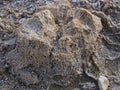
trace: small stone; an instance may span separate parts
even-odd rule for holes
[[[19,21],[20,25],[22,23],[26,20],[25,18],[21,18]]]
[[[5,9],[2,9],[0,12],[0,16],[2,17],[6,17],[9,13],[9,11]]]
[[[91,82],[88,82],[84,83],[80,83],[80,85],[82,89],[83,90],[95,90],[96,86],[95,87],[95,83]],[[80,90],[81,90],[81,89],[80,88]]]
[[[108,81],[107,77],[103,76],[100,76],[98,80],[98,85],[100,90],[107,90],[109,85],[109,79]]]
[[[3,42],[3,44],[1,45],[3,50],[5,49],[6,50],[9,51],[15,48],[16,38],[12,38]],[[6,49],[5,48],[6,48]]]
[[[10,46],[15,45],[16,39],[17,38],[12,38],[12,39],[5,41],[4,42],[5,45],[9,45]]]
[[[38,77],[36,73],[32,73],[28,71],[20,70],[19,73],[19,79],[24,83],[27,85],[31,85],[39,83],[39,81]]]

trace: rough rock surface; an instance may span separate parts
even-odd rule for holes
[[[109,80],[109,86],[108,90],[120,90],[120,28],[120,0],[33,0],[0,0],[0,90],[99,90],[98,80],[101,75],[106,76]]]

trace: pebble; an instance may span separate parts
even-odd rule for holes
[[[103,76],[100,76],[98,80],[98,85],[100,90],[107,90],[109,85],[109,79],[108,81],[107,77]]]
[[[18,74],[19,78],[20,80],[21,78],[21,81],[27,85],[30,85],[39,83],[39,81],[38,77],[36,73],[31,73],[28,71],[24,71],[22,70],[18,72],[19,76]]]
[[[0,11],[0,17],[4,17],[8,15],[10,13],[6,10],[4,9]]]
[[[19,20],[19,23],[22,23],[27,19],[23,18]]]

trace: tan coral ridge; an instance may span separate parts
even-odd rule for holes
[[[24,68],[32,64],[35,68],[39,68],[40,66],[49,67],[47,74],[52,76],[49,77],[54,77],[57,75],[61,75],[62,77],[66,76],[67,77],[64,81],[64,83],[61,82],[61,80],[55,81],[58,85],[63,85],[67,86],[68,85],[75,79],[76,75],[82,74],[83,71],[82,64],[84,64],[86,74],[91,77],[96,78],[99,76],[99,72],[97,72],[101,69],[95,69],[98,71],[94,71],[97,73],[92,73],[91,68],[92,70],[92,63],[90,59],[89,61],[89,58],[93,51],[95,52],[97,48],[97,45],[99,41],[99,32],[101,31],[102,27],[101,21],[100,18],[92,14],[87,10],[82,8],[79,9],[74,12],[70,9],[63,8],[63,10],[65,9],[68,14],[65,13],[65,12],[57,11],[62,8],[61,7],[57,7],[56,11],[53,11],[57,13],[56,15],[47,8],[44,10],[40,10],[39,12],[35,13],[33,17],[27,20],[18,28],[16,32],[17,34],[17,46],[15,52],[13,50],[12,54],[18,53],[16,54],[20,58],[16,58],[10,53],[10,55],[8,54],[10,57],[14,57],[12,60],[14,74],[18,72]],[[61,16],[60,12],[65,16],[66,14],[66,19],[63,18],[59,18],[57,17]],[[97,65],[93,68],[99,68],[99,63],[94,63]],[[65,19],[65,23],[65,24],[62,25],[58,24],[64,22]],[[70,66],[71,67],[70,71],[68,71]],[[71,81],[71,74],[73,79]],[[53,66],[54,67],[50,68],[52,64]],[[25,83],[30,84],[33,82],[29,83],[25,82]],[[50,74],[54,72],[54,74]],[[68,13],[71,12],[73,13]],[[58,21],[57,23],[55,22]]]

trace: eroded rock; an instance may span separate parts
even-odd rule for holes
[[[17,73],[17,71],[31,64],[36,68],[37,68],[41,67],[39,66],[50,67],[48,70],[50,72],[46,72],[47,75],[51,74],[50,78],[51,77],[53,77],[53,82],[61,86],[66,86],[70,85],[72,81],[74,81],[77,76],[77,75],[81,75],[83,71],[90,77],[94,78],[95,80],[99,74],[100,70],[99,63],[96,63],[93,59],[91,62],[91,54],[93,53],[92,50],[96,51],[97,48],[96,45],[99,41],[98,37],[100,32],[102,28],[101,22],[99,18],[91,13],[85,9],[82,8],[73,13],[74,19],[73,19],[64,25],[60,26],[59,30],[56,26],[55,18],[50,10],[40,10],[42,11],[36,13],[33,17],[25,21],[25,22],[21,27],[17,29],[16,34],[17,32],[17,42],[16,51],[19,55],[19,59],[16,58],[12,59],[14,72]],[[57,19],[64,21],[68,21],[62,18],[65,16],[58,13],[58,17],[59,15],[62,17]],[[92,70],[94,66],[94,70],[94,74]],[[84,70],[82,67],[84,64]],[[62,8],[64,7],[59,6]],[[64,15],[66,16],[70,15],[68,14],[69,15]],[[95,66],[91,65],[94,64]],[[61,78],[58,77],[60,76]]]
[[[11,76],[10,78],[3,81],[10,81],[6,83],[15,83],[11,87],[15,89],[17,88],[21,89],[32,90],[36,89],[41,90],[59,90],[57,89],[66,90],[72,90],[76,89],[81,90],[81,89],[86,90],[90,89],[91,90],[95,90],[99,87],[97,87],[98,77],[101,84],[101,77],[99,78],[100,75],[108,76],[108,79],[115,82],[110,82],[110,88],[115,89],[114,86],[118,86],[114,80],[112,80],[110,76],[112,75],[118,78],[117,83],[119,81],[120,69],[119,71],[120,65],[120,45],[119,28],[120,30],[119,23],[119,4],[117,1],[107,0],[35,0],[34,2],[31,0],[11,0],[10,2],[6,1],[1,2],[0,7],[0,61],[3,61],[5,65],[9,64],[10,67],[7,67],[8,70],[4,71],[2,67],[0,67],[0,70],[6,77]],[[3,58],[6,58],[5,62]]]

